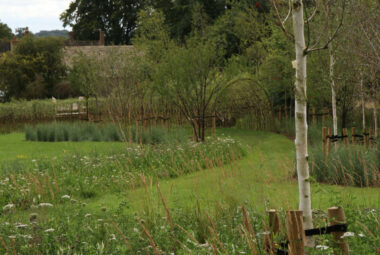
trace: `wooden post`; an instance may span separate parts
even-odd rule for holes
[[[336,250],[334,250],[334,254],[341,254],[345,255],[348,254],[349,248],[348,243],[342,237],[344,234],[344,232],[334,232],[332,234],[334,241],[334,245],[336,248]],[[343,208],[339,207],[332,207],[328,209],[328,216],[330,224],[331,225],[340,224],[344,224],[346,223],[345,218],[345,216]]]
[[[348,142],[348,133],[346,128],[343,128],[342,132],[343,130],[343,137],[345,138],[343,138],[345,146],[347,147],[349,143]]]
[[[213,138],[216,138],[216,111],[213,112],[212,121],[212,132]]]
[[[322,129],[322,148],[324,155],[325,159],[327,156],[327,150],[326,146],[327,142],[326,135],[327,137],[327,129],[328,128],[324,127]]]
[[[329,127],[328,130],[327,146],[327,157],[330,152],[331,150],[331,145],[332,139],[330,138],[332,135],[332,128]]]
[[[368,140],[369,142],[369,146],[372,146],[373,144],[373,130],[371,127],[369,130],[369,136]]]
[[[325,125],[325,106],[322,111],[322,125]]]
[[[352,139],[352,145],[356,144],[355,143],[355,127],[352,127],[351,131]]]
[[[313,107],[312,110],[312,114],[313,116],[312,118],[313,122],[314,127],[315,126],[317,122],[316,111],[315,107]]]
[[[366,146],[367,148],[368,143],[367,145],[367,140],[366,129],[364,126],[363,131],[363,140],[364,146]]]
[[[269,253],[270,254],[275,254],[274,235],[277,235],[280,231],[280,219],[278,214],[276,210],[275,209],[271,209],[267,211],[269,218],[269,230],[268,228],[269,233],[265,234],[264,237],[264,243],[265,251]]]
[[[287,211],[286,214],[286,225],[287,235],[289,243],[288,246],[290,255],[304,255],[305,232],[304,230],[303,221],[303,212],[298,210],[296,211]]]
[[[278,112],[278,116],[279,124],[281,127],[282,117],[282,107],[280,105]]]

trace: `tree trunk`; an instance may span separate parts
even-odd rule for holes
[[[292,7],[293,17],[293,26],[295,39],[296,61],[296,71],[295,94],[295,115],[296,137],[295,142],[296,148],[297,170],[299,190],[299,208],[303,213],[303,217],[305,229],[310,229],[313,227],[312,218],[309,168],[308,159],[307,136],[308,131],[306,109],[307,102],[306,87],[306,63],[307,59],[304,51],[305,49],[304,24],[303,5],[302,0],[292,0],[293,9]],[[313,238],[307,237],[305,245],[313,248],[314,244]]]
[[[331,89],[332,102],[332,106],[333,124],[333,135],[336,136],[338,135],[338,123],[337,116],[336,103],[336,99],[335,84],[333,76],[334,74],[334,65],[335,63],[333,53],[332,46],[330,43],[329,47],[330,65],[330,74],[329,72]],[[337,147],[337,143],[334,143],[335,148]]]
[[[89,110],[88,97],[86,97],[86,119],[88,122],[89,118]],[[79,110],[79,107],[78,108]]]
[[[373,97],[373,112],[374,130],[374,137],[377,138],[378,136],[378,128],[377,111],[377,93],[376,86],[377,88],[376,79],[376,74],[373,65],[371,65],[372,81]]]

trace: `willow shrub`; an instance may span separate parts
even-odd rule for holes
[[[118,127],[112,124],[98,125],[93,123],[83,122],[51,122],[53,123],[40,124],[33,126],[25,126],[25,136],[26,140],[31,141],[56,142],[67,141],[72,141],[76,142],[83,141],[118,141],[129,140],[129,134],[131,137],[133,142],[148,144],[155,144],[179,142],[187,141],[188,135],[186,129],[177,127],[168,132],[166,128],[160,127],[152,127],[145,130],[140,130],[136,135],[136,128],[131,126],[131,130],[122,130]]]
[[[318,182],[322,182],[332,184],[356,186],[360,187],[367,186],[380,186],[380,152],[378,147],[367,148],[360,145],[346,147],[340,143],[336,150],[333,145],[330,154],[325,158],[321,145],[311,147],[311,174]]]

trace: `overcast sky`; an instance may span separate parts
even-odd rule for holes
[[[30,31],[34,33],[38,32],[41,30],[46,30],[63,29],[62,23],[59,19],[60,14],[67,9],[71,0],[0,0],[0,19],[2,23],[6,23],[15,33],[15,28],[28,26]],[[66,29],[71,30],[67,26]]]

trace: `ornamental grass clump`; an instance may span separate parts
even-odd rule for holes
[[[25,126],[25,139],[28,141],[54,142],[69,141],[77,142],[82,141],[106,141],[113,142],[130,141],[135,143],[150,144],[169,144],[186,142],[188,139],[189,132],[186,128],[180,127],[171,128],[170,133],[167,128],[161,127],[151,127],[144,129],[140,127],[137,131],[135,126],[125,127],[123,128],[111,123],[100,125],[92,123],[74,122],[53,122],[51,123],[39,124],[35,126]]]
[[[322,150],[321,146],[315,146],[311,148],[312,175],[317,181],[332,184],[345,185],[361,187],[373,186],[377,187],[380,186],[380,153],[377,147],[367,148],[364,146],[359,145],[346,147],[343,145],[339,145],[336,150],[333,147],[326,158]]]

